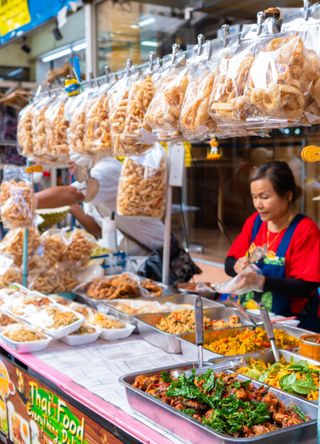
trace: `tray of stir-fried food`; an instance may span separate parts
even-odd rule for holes
[[[150,343],[170,353],[181,353],[180,336],[187,332],[195,332],[195,323],[194,310],[184,310],[176,310],[170,313],[151,313],[136,316],[138,330],[141,336]],[[214,306],[203,309],[204,317],[204,330],[217,330],[226,329],[248,325],[248,321],[243,316],[237,309],[220,306]]]
[[[213,368],[207,368],[199,375],[195,370],[185,373],[183,371],[192,369],[193,364],[187,364],[181,370],[181,365],[162,368],[142,373],[133,373],[120,378],[120,382],[125,386],[128,400],[132,408],[191,443],[248,443],[255,442],[273,444],[297,442],[296,438],[299,436],[299,444],[310,443],[316,435],[316,429],[317,407],[311,403],[282,392],[241,375],[229,371],[215,372]]]
[[[265,330],[261,325],[256,328],[244,326],[240,327],[225,329],[217,331],[204,331],[204,357],[207,361],[218,355],[228,356],[243,355],[266,349],[270,349],[271,345]],[[297,349],[299,345],[299,337],[307,331],[296,327],[283,325],[274,328],[277,347],[280,349],[293,350]],[[181,346],[181,350],[186,360],[190,360],[194,358],[195,354],[195,333],[185,333],[180,336]]]

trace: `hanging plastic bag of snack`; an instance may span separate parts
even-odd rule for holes
[[[12,228],[27,227],[32,225],[34,220],[36,205],[36,199],[34,194],[33,187],[23,167],[5,166],[3,174],[3,181],[0,187],[0,204],[1,218],[3,223],[6,228]]]
[[[93,251],[96,246],[96,243],[94,238],[83,230],[77,229],[72,232],[68,241],[68,247],[66,251],[62,257],[62,261],[78,263],[82,266],[86,265],[89,261]]]
[[[216,72],[209,104],[209,112],[211,117],[217,122],[218,130],[237,126],[244,126],[248,115],[252,114],[252,105],[246,91],[247,81],[250,69],[255,59],[256,43],[251,41],[244,41],[240,40],[238,35],[230,38],[226,47],[222,52],[221,57]]]
[[[109,120],[109,99],[108,92],[114,82],[114,78],[110,78],[109,82],[99,87],[95,88],[88,101],[86,116],[85,145],[86,154],[110,154],[112,149],[111,134]]]
[[[145,115],[144,123],[156,134],[158,139],[165,140],[175,139],[181,135],[180,128],[180,113],[186,90],[188,83],[188,69],[186,66],[186,55],[179,52],[173,55],[169,60],[165,61],[159,75],[154,77],[155,94]]]
[[[51,160],[51,153],[47,145],[46,123],[46,119],[45,115],[50,103],[53,99],[53,97],[49,95],[44,95],[46,96],[40,97],[37,101],[34,106],[33,121],[32,125],[33,133],[33,157],[37,160],[44,161]]]
[[[69,97],[66,105],[65,112],[65,116],[69,123],[69,127],[67,131],[68,141],[71,155],[73,153],[85,154],[87,150],[85,143],[86,121],[86,117],[88,98],[91,93],[88,87],[84,92],[74,97]]]
[[[119,185],[117,203],[117,211],[119,215],[128,216],[162,218],[164,214],[165,204],[167,163],[165,153],[161,146],[157,144],[154,148],[143,155],[134,157],[126,158],[122,167]]]
[[[32,127],[33,121],[33,117],[35,102],[32,102],[20,111],[18,118],[17,135],[18,146],[18,150],[20,154],[26,157],[32,156],[33,152],[33,131]]]
[[[23,252],[24,232],[24,228],[16,228],[10,230],[3,239],[0,244],[0,251],[4,252],[14,258],[14,264],[18,266],[22,266]],[[28,232],[28,257],[30,258],[36,251],[40,244],[40,235],[38,230],[34,227],[29,227]]]
[[[121,137],[125,127],[125,123],[130,89],[133,82],[137,80],[138,76],[138,72],[133,72],[129,64],[128,64],[126,72],[110,89],[109,94],[109,118],[114,155],[127,155],[126,147],[122,142]]]
[[[188,140],[202,140],[210,136],[208,134],[213,134],[216,127],[216,122],[209,114],[209,100],[213,85],[215,74],[215,70],[219,60],[217,56],[219,51],[222,47],[221,42],[216,42],[212,41],[201,45],[194,49],[194,55],[188,61],[189,68],[188,73],[188,84],[181,109],[180,122],[182,134]]]
[[[5,288],[9,286],[9,285],[13,283],[17,283],[22,284],[22,271],[21,267],[18,267],[14,265],[11,265],[0,277],[0,288]]]
[[[145,115],[152,100],[155,92],[154,82],[154,78],[159,67],[159,63],[151,58],[149,66],[142,74],[140,78],[133,83],[130,89],[123,133],[121,135],[121,142],[128,155],[138,155],[151,148],[155,140],[155,136],[152,132],[151,128],[145,123]]]
[[[60,162],[66,162],[69,158],[69,150],[67,136],[67,131],[69,124],[65,117],[65,105],[67,100],[67,96],[64,92],[55,97],[48,107],[45,113],[46,132],[46,136],[48,151],[50,152],[53,159]]]
[[[68,248],[68,242],[65,236],[64,231],[57,229],[50,229],[41,235],[42,256],[44,263],[48,266],[52,266],[60,262],[61,259],[66,252]]]

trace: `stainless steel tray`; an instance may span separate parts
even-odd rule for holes
[[[72,291],[77,295],[77,300],[81,302],[85,303],[95,308],[98,308],[98,305],[102,303],[107,303],[113,300],[111,299],[94,299],[87,296],[87,290],[93,281],[91,281],[81,284]],[[155,283],[160,286],[163,290],[162,296],[145,296],[141,295],[139,298],[140,299],[151,301],[160,301],[164,297],[172,293],[168,286],[158,282]],[[126,273],[131,275],[139,281],[143,281],[144,279],[131,273]],[[108,276],[106,275],[101,279],[105,278],[106,280],[120,275],[112,275]],[[128,295],[127,300],[131,297]]]
[[[176,304],[190,304],[193,308],[196,295],[192,294],[182,294],[176,293],[178,294],[174,294],[167,296],[163,296],[157,299],[147,300],[145,298],[141,299],[132,299],[132,301],[151,302],[159,302],[160,304],[164,304],[168,302]],[[122,311],[114,306],[114,300],[109,300],[105,302],[102,302],[110,307],[110,312],[116,314],[124,320],[134,325],[138,324],[137,316],[142,316],[140,315],[130,315]],[[223,307],[221,304],[216,302],[205,299],[203,302],[205,307]],[[168,313],[171,311],[167,311],[164,313]],[[138,327],[136,331],[139,331]],[[116,301],[121,301],[120,299]]]
[[[160,319],[169,314],[166,312],[161,313],[147,314],[135,316],[137,322],[137,326],[140,334],[146,341],[159,348],[169,353],[181,353],[182,349],[181,348],[180,336],[185,335],[176,335],[162,331],[155,326],[160,320]],[[251,325],[241,314],[241,313],[234,308],[229,308],[221,306],[211,306],[215,302],[203,298],[204,315],[209,317],[210,319],[215,320],[225,319],[231,315],[236,314],[239,316],[244,325]],[[194,359],[195,355],[191,356],[190,360]],[[186,299],[187,295],[180,295]],[[214,330],[218,332],[222,330]],[[258,318],[254,317],[252,318],[256,319]],[[189,295],[194,297],[193,295]],[[212,357],[211,353],[210,357]]]
[[[180,336],[181,348],[182,353],[188,362],[189,361],[194,360],[196,355],[195,334],[193,333],[185,333]],[[238,328],[227,329],[216,331],[204,331],[204,344],[207,344],[218,338],[227,337],[231,335],[235,335],[239,331],[245,327],[236,327]],[[292,336],[299,337],[304,334],[310,333],[309,331],[301,329],[296,327],[284,325],[274,327],[275,330],[283,330]],[[203,350],[203,355],[204,359],[208,361],[215,357],[223,356],[205,348]],[[228,356],[229,358],[232,356]]]
[[[264,351],[250,353],[242,356],[239,366],[243,366],[250,363],[250,359],[258,359],[268,363],[274,364],[275,362],[274,356],[271,350],[262,350]],[[320,366],[320,362],[302,356],[295,352],[287,350],[279,350],[280,357],[284,358],[286,362],[290,362],[290,359],[293,358],[297,361],[306,361],[310,364]],[[212,358],[208,362],[214,365],[221,364],[225,363],[227,367],[229,361],[233,359],[228,356],[224,356],[226,357]],[[301,399],[306,400],[306,398],[297,394],[290,393],[291,395]],[[316,404],[319,401],[307,401]],[[232,365],[233,370],[236,368]],[[268,385],[267,382],[263,384]],[[281,391],[281,389],[277,389]]]
[[[186,365],[174,366],[159,368],[154,370],[129,374],[124,376],[119,379],[120,383],[125,387],[128,401],[131,407],[156,423],[157,425],[169,430],[189,443],[196,444],[202,443],[209,444],[225,444],[248,443],[271,444],[295,443],[304,444],[316,444],[316,437],[317,407],[313,404],[270,387],[269,391],[275,394],[286,404],[293,403],[297,405],[311,420],[302,424],[282,429],[252,438],[235,438],[219,433],[197,421],[191,417],[175,409],[146,393],[132,386],[136,376],[143,374],[152,376],[163,371],[172,370],[189,369],[193,367],[194,363],[187,363]],[[238,380],[248,380],[249,378],[239,375]],[[263,384],[253,381],[253,384],[258,387],[263,386]]]

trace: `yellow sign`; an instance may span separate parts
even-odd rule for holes
[[[27,0],[0,0],[0,35],[3,36],[31,22],[31,18]]]

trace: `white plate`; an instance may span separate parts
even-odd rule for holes
[[[98,328],[94,326],[91,327],[95,328],[95,332],[94,333],[82,334],[78,334],[80,335],[74,334],[72,335],[70,334],[60,339],[64,342],[69,345],[73,346],[77,346],[94,343],[97,340],[101,333],[101,329]]]
[[[52,339],[48,336],[44,334],[45,338],[37,341],[25,342],[20,342],[14,341],[10,339],[3,334],[5,330],[4,330],[0,333],[0,337],[2,341],[8,345],[13,349],[19,353],[30,353],[43,350],[44,349],[48,346]],[[33,331],[34,329],[24,326],[24,327]]]
[[[135,327],[136,326],[120,321],[125,324],[125,328],[109,329],[105,329],[101,328],[101,333],[100,338],[105,339],[103,340],[108,340],[112,341],[113,340],[124,339],[130,336],[133,331],[134,331]]]

